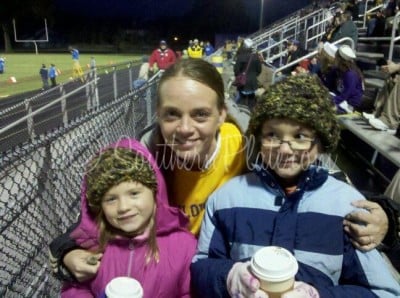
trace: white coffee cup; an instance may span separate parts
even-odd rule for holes
[[[259,249],[254,255],[251,260],[251,271],[260,281],[260,288],[266,292],[267,292],[270,298],[280,297],[283,293],[293,289],[294,283],[294,277],[298,270],[298,263],[294,256],[287,250],[281,247],[275,246],[270,246]]]
[[[143,298],[143,289],[140,283],[136,279],[128,277],[122,277],[118,277],[113,279],[108,283],[106,287],[105,292],[107,298]]]

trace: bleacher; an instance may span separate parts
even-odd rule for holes
[[[70,120],[48,132],[33,137],[25,142],[2,153],[0,160],[0,182],[2,186],[0,193],[0,297],[57,297],[61,284],[52,276],[48,263],[47,247],[51,240],[66,230],[76,219],[79,213],[79,188],[85,161],[100,148],[124,135],[136,137],[141,129],[153,120],[156,79],[137,91],[118,83],[120,93],[114,92],[113,99],[105,104],[89,110],[83,115]],[[298,39],[309,52],[308,57],[316,55],[316,43],[324,33],[333,11],[337,8],[338,2],[329,7],[314,9],[311,6],[298,11],[250,36],[267,62],[277,61],[279,66],[286,52],[283,44],[290,39]],[[352,133],[354,137],[372,148],[372,156],[369,150],[359,150],[358,157],[369,164],[370,168],[380,172],[387,180],[392,178],[379,167],[377,162],[381,157],[396,167],[400,167],[400,141],[392,135],[369,128],[364,120],[358,117],[341,119],[344,130]],[[398,57],[399,49],[394,43],[400,39],[395,31],[390,38],[384,39],[388,46],[377,54],[367,37],[360,38],[357,50],[361,62],[369,65],[365,72],[369,86],[377,92],[382,88],[384,79],[376,68],[377,59]],[[225,61],[223,74],[228,96],[232,94],[231,84],[233,76],[231,61]],[[276,67],[275,73],[300,61],[295,60],[290,65]],[[360,31],[364,30],[366,17],[362,16]],[[221,48],[215,55],[221,55]]]
[[[287,68],[297,64],[304,59],[309,59],[317,55],[316,45],[323,35],[336,9],[341,7],[340,3],[335,3],[327,8],[322,8],[311,11],[307,8],[291,15],[286,19],[276,23],[265,29],[250,36],[257,46],[257,51],[263,54],[264,58],[268,65],[277,65],[272,72],[272,83],[276,78],[277,74]],[[393,176],[395,172],[400,166],[400,141],[396,136],[385,131],[378,130],[369,125],[367,120],[362,119],[361,113],[356,113],[351,117],[339,118],[343,128],[343,136],[352,135],[348,137],[343,137],[340,144],[344,150],[352,153],[368,169],[372,180],[379,179],[380,189],[384,189]],[[383,37],[367,37],[366,32],[368,16],[381,9],[383,5],[374,6],[372,0],[367,0],[363,13],[359,15],[359,20],[355,22],[359,31],[359,37],[357,45],[349,38],[344,38],[333,43],[339,45],[345,42],[350,42],[357,55],[357,64],[363,72],[365,83],[364,101],[368,103],[368,112],[371,113],[387,83],[389,75],[380,70],[379,62],[383,59],[400,62],[400,45],[395,43],[400,40],[400,34],[393,25],[389,36]],[[283,63],[282,58],[287,54],[284,45],[290,39],[299,40],[301,45],[309,51],[306,55],[287,64]],[[393,24],[400,23],[400,11],[393,19]],[[233,71],[225,71],[231,75],[228,79],[231,83],[233,79]],[[353,146],[360,146],[371,149],[359,150]],[[228,87],[233,88],[228,82]],[[236,92],[232,89],[231,94]],[[360,141],[355,144],[355,140]]]

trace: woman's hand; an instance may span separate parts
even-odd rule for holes
[[[386,214],[379,204],[365,200],[360,200],[352,203],[353,206],[365,209],[368,212],[358,211],[352,212],[346,216],[343,222],[344,226],[344,230],[348,233],[354,246],[363,251],[368,251],[373,249],[380,244],[385,237],[388,230],[388,219]]]
[[[79,282],[83,282],[92,278],[96,275],[100,265],[100,261],[102,257],[101,253],[96,254],[86,250],[80,249],[76,249],[69,252],[64,256],[63,261],[64,264],[68,269],[75,277]]]

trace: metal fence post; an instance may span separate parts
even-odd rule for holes
[[[62,100],[61,101],[61,110],[63,117],[63,124],[66,126],[68,123],[68,116],[66,106],[65,90],[64,89],[62,85],[61,88],[60,88]]]
[[[128,67],[129,83],[129,90],[132,91],[133,89],[133,83],[132,85],[133,80],[132,69],[132,63],[129,63]]]
[[[113,80],[114,96],[114,100],[116,100],[118,96],[117,83],[117,73],[116,68],[117,67],[113,66]]]
[[[25,101],[24,99],[25,104],[25,108],[27,113],[28,118],[27,119],[27,126],[28,134],[32,140],[34,139],[35,135],[34,128],[33,117],[31,116],[32,112],[32,108],[31,101],[30,99],[26,99]]]

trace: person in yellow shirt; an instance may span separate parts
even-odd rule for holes
[[[154,127],[145,134],[141,140],[155,157],[166,179],[171,205],[180,207],[190,219],[189,228],[194,235],[198,235],[204,212],[204,207],[209,195],[229,179],[244,172],[246,167],[245,143],[242,135],[247,127],[247,119],[227,112],[233,103],[226,103],[222,77],[213,65],[201,59],[181,59],[166,70],[161,77],[158,88],[157,116],[158,120]],[[85,260],[92,258],[101,259],[101,255],[97,255],[79,248],[67,233],[53,240],[50,246],[52,268],[59,278],[68,279],[67,272],[71,272],[76,280],[83,281],[91,278],[96,274],[100,262],[90,265]],[[228,116],[232,122],[226,121]]]
[[[199,44],[199,40],[198,39],[194,39],[192,44],[188,47],[188,54],[190,58],[202,58],[203,54],[203,47]]]

